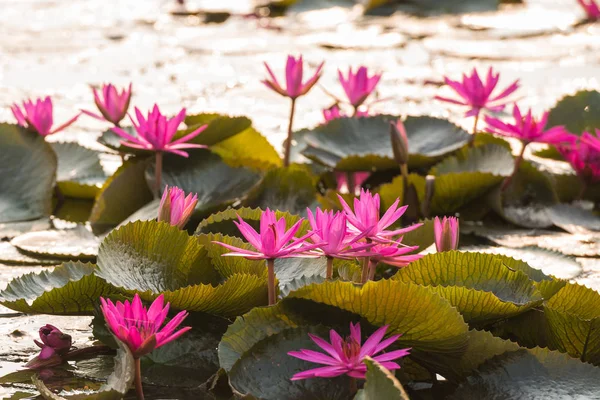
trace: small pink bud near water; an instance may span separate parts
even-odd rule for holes
[[[59,365],[63,363],[63,356],[68,353],[72,346],[72,336],[65,334],[55,326],[47,324],[39,328],[39,335],[41,342],[37,340],[34,340],[35,344],[42,349],[41,350],[40,354],[27,363],[26,367],[34,369],[43,368]]]
[[[184,191],[177,187],[170,187],[166,186],[161,199],[158,214],[158,221],[164,221],[182,230],[190,218],[198,201],[197,194],[190,193],[186,196]]]
[[[444,217],[441,220],[439,217],[435,217],[434,222],[434,231],[436,248],[438,252],[442,252],[446,251],[455,250],[458,248],[459,240],[459,220],[455,217]]]
[[[83,113],[99,120],[105,120],[116,125],[127,115],[127,111],[130,103],[132,92],[132,84],[130,84],[128,88],[124,88],[119,92],[115,86],[111,84],[104,84],[99,92],[96,88],[93,88],[94,100],[97,107],[101,114],[101,115],[88,111],[82,110]]]
[[[409,147],[408,140],[405,128],[403,123],[400,119],[396,122],[390,122],[390,134],[392,146],[394,157],[396,161],[399,165],[405,165],[408,163],[409,153]]]
[[[597,0],[577,0],[580,5],[584,10],[586,12],[587,18],[590,21],[595,21],[600,20],[600,5],[595,1]]]
[[[35,101],[29,100],[24,101],[21,107],[16,103],[11,106],[11,110],[18,124],[23,127],[35,132],[42,136],[47,136],[58,132],[65,129],[76,121],[80,114],[78,114],[60,126],[53,128],[53,106],[51,98],[48,96],[43,99],[38,97]]]

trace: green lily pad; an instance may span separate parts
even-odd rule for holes
[[[393,157],[389,133],[389,123],[398,118],[390,116],[377,116],[362,118],[342,118],[333,120],[326,124],[317,127],[309,131],[302,131],[298,133],[307,144],[304,155],[329,167],[342,171],[365,171],[389,169],[398,167]],[[433,164],[444,155],[459,149],[469,141],[470,134],[446,120],[429,117],[408,117],[404,123],[409,143],[409,168],[421,167]]]
[[[105,232],[115,227],[133,213],[151,201],[153,197],[145,179],[144,172],[146,168],[146,162],[132,160],[124,163],[105,183],[95,201],[89,220],[91,224],[93,232],[97,234]]]
[[[8,242],[0,242],[0,263],[15,265],[58,265],[64,261],[58,259],[44,258],[35,257],[21,252],[15,247]]]
[[[86,259],[94,259],[98,252],[99,240],[81,224],[73,229],[63,230],[53,230],[32,232],[21,235],[11,240],[11,244],[20,250],[26,253],[42,257],[67,259],[71,260]]]
[[[0,128],[0,146],[2,150],[0,154],[0,223],[4,223],[37,219],[50,215],[53,189],[55,181],[57,165],[56,155],[42,136],[28,131],[16,125],[1,123]]]
[[[262,175],[244,168],[235,168],[228,165],[217,155],[205,149],[194,149],[189,151],[189,158],[168,154],[164,155],[163,185],[176,186],[182,189],[187,193],[197,193],[198,201],[195,212],[205,214],[225,207],[244,198],[246,194],[260,182]],[[154,182],[154,164],[148,167],[146,172],[148,181]]]
[[[538,157],[551,159],[557,161],[564,161],[564,158],[558,150],[554,146],[550,146],[544,149],[535,151],[531,154]]]
[[[398,199],[403,200],[405,196],[405,190],[402,176],[397,176],[392,181],[392,182],[381,185],[378,190],[381,200],[381,209],[383,210],[388,208]],[[408,180],[409,184],[414,185],[416,190],[418,199],[421,201],[425,198],[425,185],[426,183],[425,178],[419,175],[410,173]]]
[[[600,361],[600,337],[597,333],[600,328],[600,294],[593,290],[577,284],[567,284],[555,295],[544,304],[544,311],[550,332],[551,347],[588,362],[598,365]]]
[[[93,200],[77,198],[65,197],[60,201],[60,206],[56,211],[56,205],[55,207],[54,218],[70,222],[85,224],[89,220],[94,204]],[[57,198],[55,196],[53,203],[57,203],[58,206]]]
[[[221,233],[230,236],[243,237],[237,227],[233,222],[238,220],[238,216],[251,225],[255,230],[259,231],[259,225],[260,217],[264,211],[259,208],[254,209],[245,207],[237,209],[232,208],[219,212],[213,214],[201,221],[196,230],[195,234],[206,233]],[[284,211],[275,211],[277,219],[284,217],[289,228],[298,221],[301,217],[289,213]],[[307,233],[310,228],[309,221],[304,220],[296,235],[301,236]]]
[[[408,232],[402,236],[402,243],[408,246],[419,246],[419,251],[425,250],[435,242],[434,228],[434,224],[432,219],[425,219],[418,222],[423,224],[422,226],[412,231]]]
[[[553,223],[555,225],[571,233],[585,233],[590,230],[596,231],[600,231],[600,217],[596,216],[593,212],[568,204],[558,204],[548,209],[549,217]]]
[[[131,222],[140,221],[149,221],[157,219],[160,205],[160,199],[154,199],[149,203],[139,209],[129,216],[117,226],[120,227],[125,225]]]
[[[280,167],[282,164],[281,158],[271,143],[253,127],[250,127],[236,135],[211,146],[211,151],[217,154],[229,165],[235,167],[245,167],[256,170],[268,170],[272,168]],[[200,136],[204,135],[203,132]]]
[[[563,97],[550,111],[548,121],[548,126],[557,126],[561,125],[565,126],[568,131],[579,136],[584,132],[593,132],[597,129],[600,129],[600,92],[583,90],[578,92],[574,95]]]
[[[525,161],[521,163],[518,173],[513,178],[504,192],[501,192],[499,187],[489,193],[488,202],[494,210],[505,219],[515,225],[532,228],[542,228],[551,226],[552,222],[548,216],[547,209],[555,205],[558,201],[557,196],[550,178],[539,171],[529,162]]]
[[[221,142],[239,134],[247,129],[251,127],[252,122],[249,118],[242,116],[235,117],[214,113],[201,113],[187,116],[184,121],[188,128],[183,131],[179,132],[177,136],[180,137],[192,132],[204,124],[208,125],[206,129],[200,134],[188,142],[190,143],[201,144],[211,146]]]
[[[67,197],[87,199],[94,199],[99,192],[106,179],[105,173],[100,163],[99,153],[93,150],[88,149],[76,143],[54,142],[50,145],[57,155],[58,163],[57,176],[58,186],[62,194]]]
[[[100,296],[107,297],[118,293],[117,289],[94,274],[95,265],[76,262],[66,262],[50,271],[43,271],[38,274],[30,273],[14,279],[9,283],[5,290],[0,292],[0,304],[13,310],[30,314],[40,313],[58,315],[90,315],[97,305]]]
[[[10,222],[4,223],[0,223],[0,239],[11,239],[22,234],[34,231],[41,231],[46,230],[51,228],[50,220],[46,217],[40,219],[28,221]]]
[[[457,308],[467,322],[474,324],[486,323],[522,313],[533,307],[541,304],[543,300],[541,295],[527,275],[521,272],[510,269],[504,264],[501,258],[486,254],[451,251],[426,255],[421,259],[414,262],[409,266],[398,271],[391,279],[405,282],[412,282],[430,287]]]
[[[393,373],[388,370],[376,361],[367,356],[364,362],[367,367],[366,380],[364,387],[364,389],[360,390],[354,398],[354,400],[376,400],[380,399],[399,400],[410,400],[401,384],[396,378]]]
[[[286,168],[273,169],[267,172],[259,186],[249,193],[248,197],[244,202],[246,206],[265,209],[268,207],[274,210],[286,211],[292,214],[297,214],[302,215],[306,214],[306,208],[312,205],[316,202],[316,178],[306,167],[299,165],[292,165]]]
[[[197,240],[193,237],[166,222],[146,221],[136,221],[114,230],[104,239],[98,252],[98,268],[97,275],[102,277],[115,286],[124,288],[128,290],[149,291],[157,294],[167,290],[173,291],[192,283],[207,283],[216,282],[217,275],[211,264],[206,252]],[[196,277],[200,281],[190,282],[190,275]]]
[[[600,390],[600,369],[572,358],[565,354],[540,348],[535,348],[508,352],[489,361],[480,367],[478,371],[461,384],[449,398],[455,400],[475,400],[491,398],[501,400],[524,399],[556,400],[570,398],[594,398]]]
[[[210,234],[201,234],[196,237],[203,246],[211,260],[212,265],[219,275],[225,278],[228,278],[236,274],[250,274],[258,277],[262,277],[266,279],[267,273],[266,264],[264,260],[250,260],[243,257],[224,257],[222,255],[231,251],[220,245],[212,242],[216,241],[224,243],[244,249],[252,249],[251,245],[236,237],[225,236],[219,233],[212,233]]]

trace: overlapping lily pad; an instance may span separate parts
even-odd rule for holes
[[[55,142],[50,144],[57,155],[58,161],[57,179],[59,189],[64,196],[77,198],[90,199],[94,199],[99,192],[106,179],[106,176],[101,165],[98,152],[88,149],[76,143],[60,142]]]
[[[2,123],[0,127],[0,186],[0,223],[4,223],[37,219],[50,214],[53,189],[56,177],[57,161],[55,154],[42,136],[28,131],[16,125]]]
[[[178,134],[178,136],[182,136],[195,130],[203,125],[208,125],[206,129],[199,135],[192,139],[189,143],[201,144],[211,146],[228,139],[242,132],[251,127],[252,122],[249,118],[242,116],[230,116],[214,113],[201,113],[187,116],[184,121],[188,128]]]
[[[343,171],[365,171],[389,169],[398,167],[393,158],[389,133],[389,123],[398,118],[390,116],[377,116],[362,118],[343,118],[332,120],[327,124],[319,126],[309,131],[302,131],[298,133],[307,146],[302,154],[331,168]],[[410,154],[409,167],[421,167],[433,164],[442,156],[460,148],[468,142],[470,134],[446,120],[429,117],[408,117],[405,122]]]
[[[187,192],[198,193],[198,203],[196,207],[196,212],[205,215],[240,200],[244,198],[248,192],[260,182],[261,175],[248,169],[232,167],[228,165],[217,155],[205,149],[189,150],[189,158],[168,154],[164,156],[163,185],[176,186]],[[146,172],[147,178],[150,182],[154,182],[154,164],[148,167]]]
[[[46,217],[36,220],[13,222],[0,223],[0,239],[10,239],[19,235],[33,231],[37,231],[46,230],[51,228],[50,219]]]
[[[17,278],[10,282],[6,289],[0,292],[0,304],[14,310],[26,313],[40,313],[60,315],[90,315],[97,305],[100,295],[105,297],[119,293],[116,288],[94,274],[96,267],[92,264],[85,264],[78,262],[67,262],[50,271],[43,271],[38,274],[30,273]]]
[[[282,163],[280,156],[270,142],[253,127],[249,127],[238,134],[211,146],[211,151],[217,154],[229,165],[236,167],[244,166],[256,170],[266,170],[276,167],[280,167]]]
[[[542,296],[526,274],[507,267],[500,258],[490,255],[475,253],[464,253],[453,251],[427,255],[423,258],[412,263],[409,267],[402,269],[391,279],[428,286],[445,298],[461,312],[467,322],[474,324],[483,324],[522,313],[542,302]]]
[[[8,242],[0,242],[0,263],[18,265],[57,265],[63,262],[62,260],[50,258],[45,258],[37,257],[20,252],[18,249]]]
[[[358,392],[354,399],[355,400],[372,400],[383,399],[383,398],[391,400],[409,400],[409,398],[401,384],[396,378],[393,373],[388,370],[376,361],[368,357],[365,360],[365,365],[367,366],[366,381],[363,389]]]
[[[23,252],[37,256],[49,258],[57,258],[73,260],[84,259],[94,259],[98,253],[99,240],[81,224],[72,229],[40,231],[27,233],[12,239],[11,244]]]
[[[577,92],[575,95],[563,97],[550,112],[548,120],[548,126],[555,126],[562,125],[566,127],[568,131],[574,134],[580,135],[584,132],[594,132],[596,129],[600,129],[600,92],[585,90]]]

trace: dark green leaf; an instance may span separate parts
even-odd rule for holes
[[[367,356],[364,362],[367,367],[366,382],[363,389],[358,392],[354,399],[355,400],[377,400],[384,399],[389,400],[409,400],[409,398],[401,384],[392,373],[376,361]]]
[[[600,93],[597,91],[579,91],[574,95],[566,96],[559,101],[554,108],[550,110],[548,121],[548,126],[557,126],[561,125],[565,126],[568,131],[579,136],[584,132],[593,132],[597,129],[600,129]]]
[[[211,151],[217,154],[229,165],[235,167],[247,167],[256,170],[266,170],[276,167],[280,167],[282,164],[281,158],[275,149],[266,138],[253,128],[251,127],[242,132],[221,142],[211,147]]]
[[[231,251],[224,247],[212,242],[215,241],[224,243],[244,249],[252,249],[251,245],[236,237],[225,236],[217,233],[218,234],[201,234],[197,236],[199,243],[203,244],[206,251],[211,260],[212,265],[219,274],[223,277],[228,278],[236,274],[251,274],[266,279],[267,270],[266,269],[266,264],[264,260],[250,260],[243,257],[223,257],[222,255]]]
[[[213,113],[200,113],[202,114],[187,115],[184,121],[188,127],[187,129],[178,133],[177,137],[180,137],[195,130],[204,124],[208,125],[204,131],[190,141],[189,143],[201,144],[211,146],[226,140],[241,133],[251,127],[252,122],[249,118],[242,116],[236,117]]]
[[[58,162],[57,179],[59,188],[63,196],[86,199],[94,199],[99,192],[106,179],[106,176],[101,165],[98,152],[88,149],[76,143],[55,142],[50,144],[52,148],[57,154]]]
[[[51,213],[52,190],[55,182],[57,163],[55,154],[42,136],[28,131],[16,125],[1,123],[0,128],[0,188],[0,223],[38,219]]]

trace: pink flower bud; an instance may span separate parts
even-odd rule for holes
[[[400,119],[396,123],[392,122],[390,124],[390,133],[393,153],[395,159],[398,164],[403,165],[408,164],[409,152],[409,147],[408,140],[405,128],[403,123]]]
[[[455,217],[445,217],[441,219],[437,216],[434,220],[434,228],[435,242],[438,253],[439,252],[454,250],[458,249],[459,237],[459,220]]]
[[[190,218],[198,201],[197,198],[197,194],[192,195],[191,193],[186,196],[184,191],[177,187],[170,187],[166,186],[160,203],[158,215],[158,221],[164,221],[169,223],[173,226],[176,226],[182,230]]]

